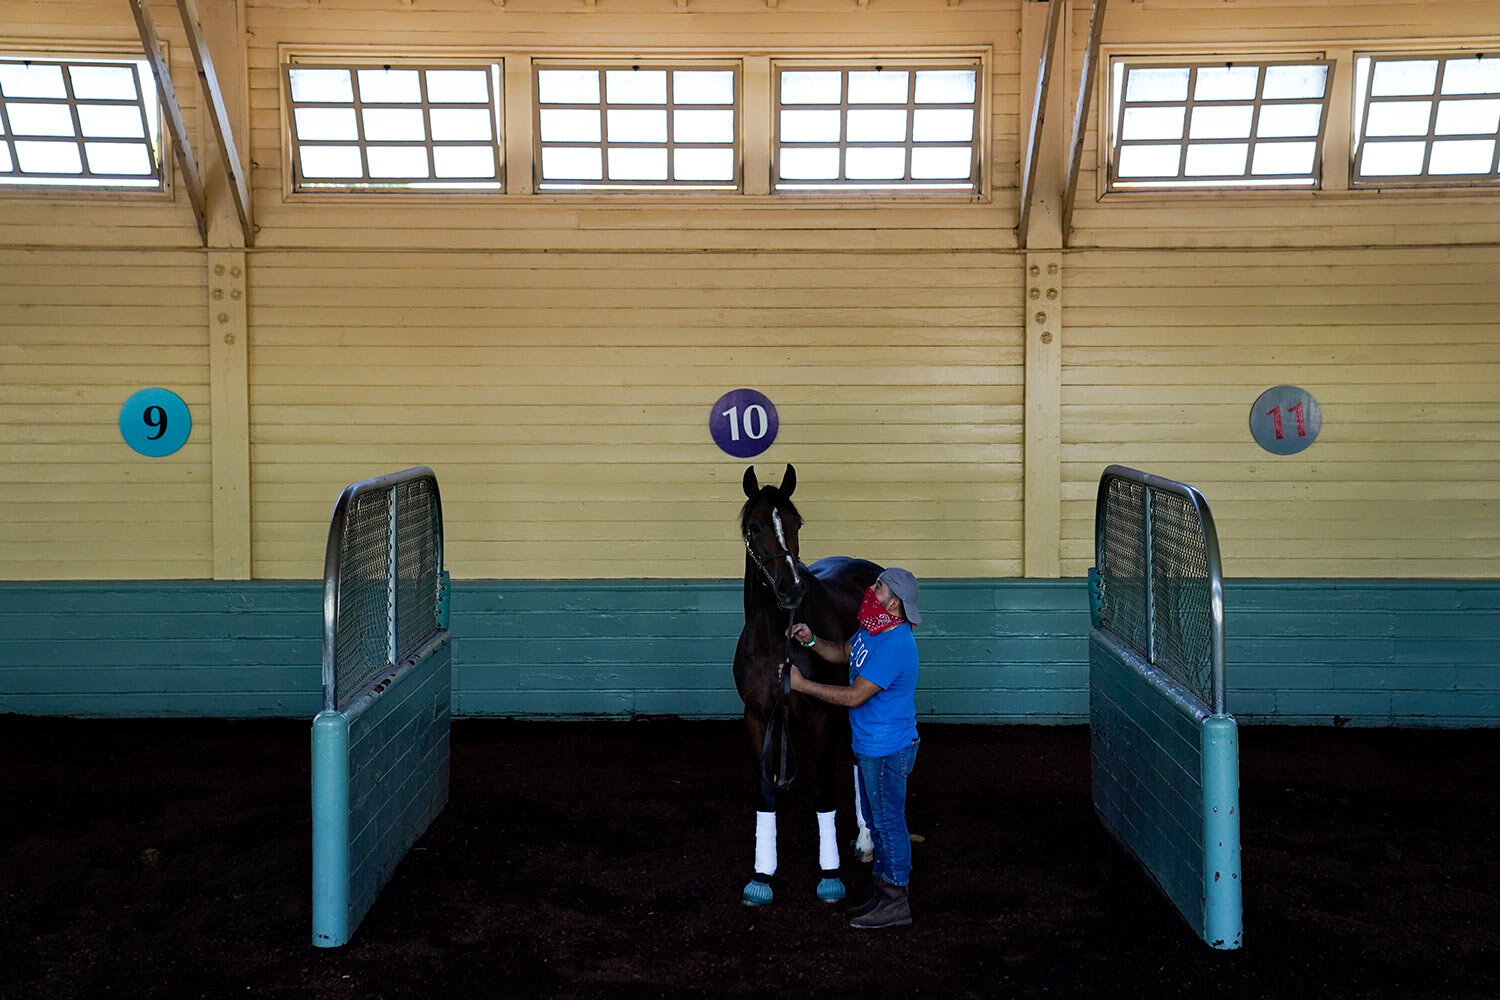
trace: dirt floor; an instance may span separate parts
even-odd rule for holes
[[[926,726],[908,805],[914,844],[913,927],[875,933],[849,930],[838,907],[816,902],[816,827],[805,791],[783,808],[777,901],[759,910],[738,902],[754,849],[748,766],[739,725],[668,720],[579,724],[459,721],[453,731],[451,803],[393,878],[347,947],[323,951],[310,946],[308,724],[299,722],[0,720],[0,997],[16,998],[167,997],[893,997],[1500,998],[1499,733],[1246,727],[1241,739],[1245,948],[1215,953],[1202,944],[1131,860],[1102,831],[1090,808],[1086,728]],[[851,894],[864,892],[869,869],[845,860]]]

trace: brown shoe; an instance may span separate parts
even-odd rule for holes
[[[910,925],[912,921],[907,886],[896,886],[882,882],[877,885],[877,902],[874,908],[850,921],[850,926],[859,929],[877,929]]]
[[[868,900],[861,904],[848,908],[847,915],[851,919],[868,913],[878,905],[881,899],[880,887],[886,884],[879,877],[874,877],[872,881],[872,894]]]

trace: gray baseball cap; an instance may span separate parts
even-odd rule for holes
[[[906,619],[913,624],[921,624],[922,618],[918,605],[919,586],[915,576],[904,568],[892,567],[882,571],[877,581],[884,581],[891,591],[901,600]]]

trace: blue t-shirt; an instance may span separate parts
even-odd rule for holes
[[[849,710],[853,751],[859,755],[874,757],[887,756],[904,749],[917,737],[915,695],[919,666],[917,649],[911,626],[905,623],[874,636],[860,628],[851,640],[850,683],[862,676],[882,689],[861,706]]]

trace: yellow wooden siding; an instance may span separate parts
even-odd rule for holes
[[[1092,562],[1094,496],[1099,474],[1108,463],[1121,463],[1192,483],[1204,491],[1216,515],[1227,574],[1235,576],[1352,577],[1494,577],[1500,542],[1500,250],[1491,247],[1460,250],[1074,253],[1068,256],[1069,292],[1063,370],[1063,575],[1080,575]],[[1319,400],[1324,424],[1315,444],[1295,456],[1275,456],[1257,447],[1248,431],[1251,406],[1262,391],[1278,384],[1298,384]]]
[[[88,252],[0,250],[0,579],[101,579],[210,577],[211,573],[211,498],[208,351],[202,330],[206,303],[200,254],[188,252]],[[195,422],[188,442],[172,456],[148,459],[124,444],[118,424],[121,405],[138,389],[154,386],[171,389],[186,401]]]
[[[1103,196],[1099,129],[1107,104],[1107,61],[1091,108],[1075,207],[1071,245],[1078,247],[1353,247],[1395,245],[1430,246],[1500,242],[1500,198],[1492,188],[1435,191],[1347,190],[1348,126],[1353,98],[1348,87],[1333,86],[1323,190],[1292,192],[1117,192]],[[1152,0],[1148,3],[1111,3],[1102,40],[1106,55],[1222,55],[1228,59],[1256,52],[1315,54],[1338,59],[1349,76],[1354,53],[1367,50],[1444,50],[1484,43],[1500,48],[1500,5],[1490,0],[1465,0],[1437,5],[1421,0],[1343,3],[1330,0],[1257,0],[1253,3],[1218,0]],[[1076,95],[1083,50],[1087,42],[1089,0],[1074,0],[1069,95]]]
[[[933,576],[1007,576],[1019,573],[1021,360],[1018,263],[1009,254],[594,254],[262,253],[251,274],[251,397],[254,573],[259,577],[306,577],[319,572],[330,504],[345,482],[412,464],[431,464],[443,486],[451,568],[460,577],[715,577],[736,574],[743,561],[735,523],[745,465],[717,450],[706,429],[712,403],[727,390],[748,385],[769,394],[781,417],[778,442],[755,462],[764,480],[779,481],[785,462],[797,464],[807,557],[849,552],[906,564]]]

